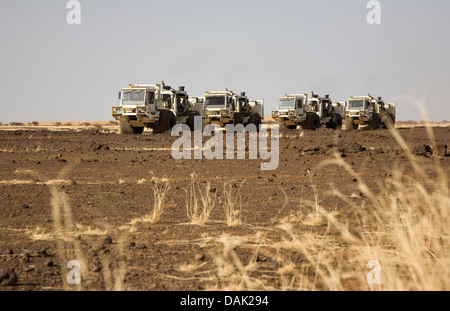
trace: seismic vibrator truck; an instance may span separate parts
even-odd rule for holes
[[[296,129],[298,125],[304,129],[315,130],[324,126],[327,128],[336,129],[336,130],[341,129],[343,120],[345,113],[345,104],[333,102],[328,95],[321,97],[313,92],[311,98],[306,94],[286,94],[278,99],[278,108],[276,111],[272,111],[272,118],[282,124],[289,129]]]
[[[381,97],[375,98],[369,94],[368,96],[351,96],[346,103],[345,126],[347,130],[354,130],[358,129],[359,125],[366,125],[370,129],[388,128],[390,125],[394,127],[396,118],[396,104],[392,103],[386,104]]]
[[[205,108],[206,112],[205,119],[205,124],[217,124],[223,127],[229,124],[242,124],[245,126],[249,124],[254,124],[258,130],[262,121],[264,118],[264,100],[249,100],[244,91],[240,95],[228,90],[224,91],[206,92],[204,97],[205,99]]]
[[[155,134],[162,133],[169,130],[176,124],[187,124],[191,130],[194,130],[194,116],[204,117],[205,111],[204,99],[200,97],[189,98],[184,86],[180,86],[178,91],[169,86],[166,86],[163,80],[161,84],[142,85],[131,84],[120,91],[118,96],[120,101],[120,106],[116,106],[112,107],[112,115],[120,124],[120,133],[125,134],[141,134],[145,128],[151,128]]]

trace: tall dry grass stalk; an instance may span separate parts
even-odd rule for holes
[[[211,213],[215,206],[217,197],[217,193],[216,189],[212,188],[210,182],[207,182],[203,188],[200,183],[195,181],[196,175],[194,172],[191,176],[191,182],[190,186],[186,190],[186,197],[187,215],[190,220],[192,224],[202,225],[206,223],[209,219]]]
[[[108,234],[108,230],[102,231],[98,229],[91,230],[91,227],[85,228],[82,224],[75,223],[69,198],[67,194],[60,190],[59,186],[64,184],[65,178],[73,167],[72,165],[68,165],[59,172],[57,179],[53,180],[49,180],[43,184],[48,186],[51,195],[50,202],[52,210],[52,217],[54,226],[52,234],[43,234],[48,237],[47,241],[55,241],[57,248],[57,257],[59,258],[60,264],[63,288],[66,290],[97,290],[101,288],[94,284],[92,272],[87,268],[89,262],[88,258],[82,249],[82,242],[86,242],[88,245],[92,242],[82,238],[87,237],[103,237]],[[100,255],[102,263],[102,268],[104,275],[104,281],[106,286],[106,290],[124,290],[124,280],[127,270],[125,247],[126,236],[122,234],[119,239],[118,244],[118,253],[119,251],[118,267],[113,275],[110,268],[111,263],[106,256]],[[68,272],[66,265],[70,260],[76,260],[80,262],[81,274],[81,284],[77,285],[69,285],[66,279]],[[49,179],[33,171],[23,171],[23,173],[31,174],[44,180]]]
[[[113,269],[112,264],[108,257],[104,254],[99,254],[102,267],[103,277],[105,284],[105,289],[108,291],[121,291],[125,290],[124,282],[128,267],[127,258],[125,251],[126,236],[123,234],[119,236],[117,244],[118,255],[117,258],[117,267]]]
[[[342,166],[351,174],[358,179],[358,188],[368,199],[368,203],[365,209],[361,209],[360,204],[350,200],[337,189],[333,189],[333,194],[349,204],[357,213],[358,227],[352,230],[347,228],[322,209],[322,214],[338,227],[343,239],[348,245],[345,249],[348,259],[346,264],[355,265],[374,260],[379,262],[383,271],[381,284],[374,286],[368,286],[368,289],[395,290],[449,290],[450,269],[448,268],[450,263],[449,257],[450,199],[446,192],[428,176],[420,176],[416,177],[406,176],[399,170],[394,171],[392,178],[387,180],[380,188],[378,192],[374,192],[365,182],[361,176],[352,170],[349,165],[336,156],[334,163]],[[368,285],[360,278],[359,283],[364,284],[363,288]],[[360,273],[355,275],[363,276],[363,270],[359,269]]]
[[[135,225],[139,223],[154,223],[158,221],[161,217],[164,212],[166,205],[166,201],[170,187],[170,181],[167,179],[160,179],[153,177],[150,183],[152,188],[153,196],[153,207],[152,211],[148,214],[140,218],[134,219],[131,221],[131,225]]]
[[[56,180],[50,180],[45,183],[48,187],[51,195],[50,202],[52,210],[52,217],[54,225],[53,232],[53,236],[56,237],[57,255],[60,260],[60,264],[63,286],[65,290],[82,290],[90,287],[92,277],[87,267],[88,260],[82,250],[80,235],[77,228],[74,223],[72,211],[69,198],[65,192],[59,190],[60,183],[73,167],[72,165],[68,165],[59,172]],[[81,273],[82,277],[85,282],[74,287],[69,286],[66,279],[67,272],[66,265],[71,260],[76,260],[80,262]],[[36,171],[22,171],[25,173],[31,174],[45,180],[45,176],[40,176]]]
[[[231,183],[223,183],[223,198],[222,203],[224,207],[225,212],[226,222],[228,226],[236,226],[242,224],[242,201],[240,191],[242,185],[244,182],[243,180],[239,185]],[[235,191],[232,189],[234,188],[238,189]]]

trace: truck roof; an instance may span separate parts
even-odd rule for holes
[[[279,99],[286,98],[294,98],[301,97],[306,98],[307,96],[307,94],[286,94],[283,96],[279,97]]]
[[[372,98],[370,97],[366,95],[367,96],[352,96],[349,98],[350,100],[355,99],[365,99],[370,98],[368,99]]]
[[[231,96],[235,94],[231,91],[207,91],[206,93],[205,91],[205,96],[223,95],[227,95]]]
[[[158,85],[154,84],[129,84],[129,86],[121,89],[152,89],[156,90],[158,89]]]

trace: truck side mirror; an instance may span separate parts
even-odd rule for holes
[[[120,100],[121,98],[121,94],[120,90],[117,94],[118,99]]]

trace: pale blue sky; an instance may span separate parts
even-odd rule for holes
[[[191,96],[201,96],[207,90],[231,89],[237,92],[246,91],[251,99],[265,98],[266,114],[275,109],[277,97],[286,93],[315,92],[321,94],[329,93],[334,101],[343,101],[352,95],[364,95],[369,92],[376,96],[382,96],[388,101],[398,95],[428,96],[426,104],[431,120],[438,121],[450,118],[450,107],[447,92],[450,88],[450,0],[382,0],[382,24],[374,26],[366,23],[366,0],[335,0],[255,1],[251,0],[207,1],[81,0],[81,25],[68,25],[66,21],[66,0],[1,0],[0,5],[0,88],[2,96],[0,122],[35,121],[112,120],[110,107],[117,104],[117,90],[129,83],[154,83],[164,80],[173,87],[184,85]],[[398,120],[421,119],[419,112],[408,101],[398,101]]]

